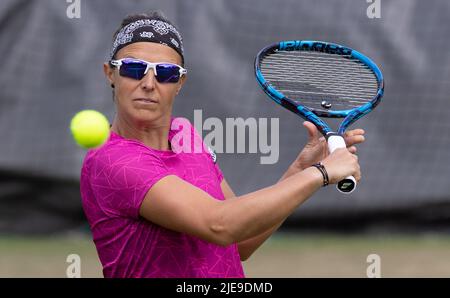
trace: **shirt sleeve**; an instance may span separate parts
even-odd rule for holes
[[[102,210],[102,211],[111,216],[139,218],[139,209],[147,193],[153,185],[165,176],[172,174],[167,168],[156,154],[144,146],[136,143],[137,144],[129,144],[125,147],[113,148],[106,149],[96,153],[91,162],[90,171],[90,184],[96,202]]]
[[[216,160],[216,163],[214,165],[215,173],[218,179],[219,183],[221,183],[224,178],[223,174]]]

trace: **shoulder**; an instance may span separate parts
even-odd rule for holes
[[[201,153],[206,156],[214,162],[212,163],[216,163],[217,158],[215,153],[210,146],[204,143],[202,135],[201,127],[199,128],[195,127],[188,119],[182,117],[173,118],[171,125],[171,136],[170,134],[171,141],[174,151],[191,153],[192,152],[197,153]]]
[[[170,130],[169,138],[172,138],[174,136],[180,136],[185,138],[187,137],[200,136],[195,127],[189,120],[189,119],[182,117],[175,117],[177,118],[172,118]]]
[[[123,138],[113,133],[112,132],[109,140],[102,146],[96,149],[92,149],[87,152],[83,164],[83,168],[89,169],[93,168],[98,169],[117,167],[132,166],[135,164],[148,164],[148,162],[160,163],[161,160],[158,154],[140,142]]]

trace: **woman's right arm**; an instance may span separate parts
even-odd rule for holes
[[[173,175],[166,176],[152,186],[146,195],[140,208],[140,215],[150,221],[168,229],[196,236],[206,241],[225,246],[251,238],[264,232],[289,215],[302,203],[321,187],[323,180],[321,173],[316,168],[309,168],[295,174],[272,186],[229,200],[220,201],[213,198],[204,191]],[[336,183],[347,176],[352,175],[359,181],[360,176],[359,167],[356,156],[352,154],[346,149],[338,149],[330,155],[322,162],[327,170],[331,183]]]

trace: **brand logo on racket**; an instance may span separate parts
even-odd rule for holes
[[[331,54],[346,55],[352,55],[352,49],[337,45],[328,43],[318,42],[305,42],[297,40],[298,41],[285,41],[280,43],[279,49],[287,51],[304,50],[309,50],[323,52]]]

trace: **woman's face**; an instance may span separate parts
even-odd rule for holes
[[[174,99],[180,90],[185,80],[185,75],[176,83],[158,83],[151,68],[141,80],[136,80],[131,78],[120,76],[118,69],[105,63],[104,68],[105,73],[111,84],[115,85],[115,99],[117,111],[119,117],[125,117],[126,122],[131,122],[136,125],[143,126],[147,124],[158,124],[154,121],[170,118]],[[141,59],[152,63],[159,62],[167,62],[181,65],[181,56],[174,50],[167,46],[156,43],[146,42],[138,42],[129,45],[119,50],[116,55],[116,59],[129,58]],[[152,100],[152,103],[147,103],[141,99]]]

